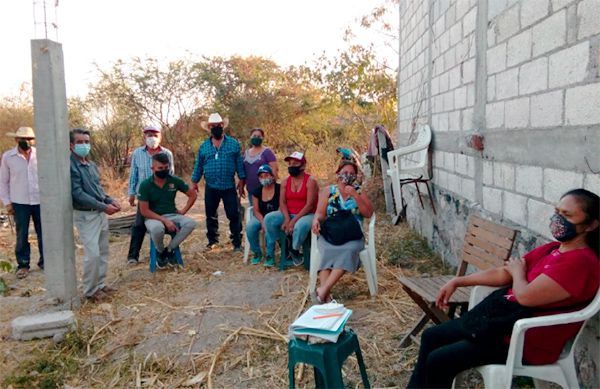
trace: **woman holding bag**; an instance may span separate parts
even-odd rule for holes
[[[355,183],[358,172],[358,167],[354,161],[347,159],[342,159],[336,171],[337,177],[336,184],[325,187],[320,191],[317,208],[312,225],[312,231],[319,236],[317,243],[322,258],[319,269],[319,279],[320,285],[316,291],[317,302],[324,303],[332,301],[331,289],[340,278],[347,272],[355,272],[359,265],[359,254],[364,248],[364,239],[361,225],[363,217],[371,217],[373,213],[373,206],[368,198]]]

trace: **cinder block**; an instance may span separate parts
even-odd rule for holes
[[[515,222],[524,226],[527,225],[527,197],[505,191],[503,198],[503,216]]]
[[[475,201],[475,189],[474,180],[467,178],[463,177],[462,179],[461,177],[461,195],[468,200],[473,201]]]
[[[455,171],[460,174],[466,175],[467,173],[467,159],[466,155],[462,154],[457,154],[455,158]]]
[[[506,43],[502,43],[498,45],[487,50],[487,74],[489,75],[497,73],[504,70],[506,67]]]
[[[507,45],[507,66],[512,66],[521,63],[530,59],[531,57],[531,29],[529,29],[515,36],[508,40]]]
[[[544,175],[544,199],[548,202],[553,204],[557,203],[562,195],[566,192],[572,189],[581,188],[583,184],[583,174],[570,171],[546,168],[543,173]]]
[[[433,29],[435,38],[438,38],[445,30],[445,18],[441,17],[443,18],[439,18],[434,24],[434,26]]]
[[[496,95],[497,99],[504,99],[516,96],[519,94],[519,68],[513,68],[497,74],[496,77]]]
[[[482,180],[484,185],[488,185],[490,186],[494,185],[493,174],[493,162],[489,161],[483,161],[483,169]]]
[[[469,108],[462,111],[462,130],[465,131],[473,130],[474,129],[473,118],[473,108]]]
[[[595,83],[568,89],[566,92],[565,105],[565,121],[567,125],[581,125],[596,124],[600,123],[600,92],[600,83]]]
[[[510,190],[514,190],[514,166],[510,164],[501,162],[494,162],[493,166],[494,176],[494,185],[501,188]]]
[[[474,31],[476,27],[476,21],[477,9],[474,7],[467,13],[463,19],[462,24],[463,22],[463,37],[466,37]]]
[[[441,74],[439,78],[439,92],[442,93],[447,91],[448,89],[448,72],[445,72]]]
[[[584,0],[578,4],[577,11],[579,22],[578,40],[579,39],[600,33],[600,1],[596,0]]]
[[[563,103],[563,93],[562,89],[557,91],[551,92],[539,95],[533,95],[531,98],[531,127],[548,127],[562,125]]]
[[[473,58],[463,62],[461,65],[462,67],[462,80],[464,84],[469,83],[474,81],[475,79],[475,59]]]
[[[548,15],[548,10],[549,0],[528,0],[521,2],[521,28],[524,28],[534,23]]]
[[[584,188],[591,191],[596,194],[600,196],[600,175],[591,173],[587,173],[585,174],[584,183]]]
[[[518,32],[520,28],[519,13],[519,6],[515,5],[510,8],[504,12],[497,18],[496,23],[495,29],[496,35],[496,41],[501,42],[512,36]]]
[[[576,0],[552,0],[552,8],[554,12],[555,12],[575,1]]]
[[[527,127],[529,121],[530,111],[530,105],[528,97],[511,100],[505,102],[505,128],[522,128]]]
[[[11,323],[13,338],[19,340],[29,340],[37,338],[52,337],[57,334],[63,334],[74,328],[76,324],[75,317],[72,311],[57,311],[59,312],[42,313],[33,315],[16,317]]]
[[[474,105],[475,97],[475,88],[473,83],[471,83],[467,85],[467,106],[472,106]]]
[[[467,96],[466,87],[459,87],[461,88],[456,88],[454,91],[454,99],[455,107],[456,109],[460,109],[466,107],[467,103]]]
[[[471,156],[467,156],[467,175],[472,178],[474,178],[475,174],[475,158]]]
[[[448,117],[448,113],[444,112],[438,115],[438,127],[439,131],[448,131],[449,129]]]
[[[549,239],[552,238],[549,228],[550,218],[554,212],[554,206],[550,204],[532,199],[528,199],[527,206],[527,227],[531,230]]]
[[[491,20],[504,11],[508,4],[508,0],[495,0],[488,3],[488,20]]]
[[[524,64],[520,67],[519,82],[519,93],[522,95],[537,92],[547,88],[547,79],[548,69],[547,58],[545,57]]]
[[[439,174],[438,181],[438,185],[443,188],[447,189],[448,187],[448,174],[446,171],[440,170],[438,174]]]
[[[532,28],[533,46],[533,55],[534,57],[566,44],[566,12],[564,9],[548,17],[548,18]]]
[[[504,126],[504,102],[495,102],[497,103],[486,104],[486,127],[491,128],[498,128]]]
[[[449,111],[454,109],[454,91],[451,91],[447,92],[443,95],[444,101],[443,105],[444,109],[444,111]]]
[[[453,25],[450,29],[450,45],[453,46],[459,42],[461,40],[462,36],[462,23],[458,22]]]
[[[553,88],[575,83],[582,81],[586,78],[589,61],[590,47],[590,42],[586,41],[579,44],[560,51],[554,54],[549,57],[549,87]]]
[[[449,174],[448,177],[448,189],[455,193],[459,194],[460,195],[462,191],[461,187],[462,181],[461,177],[458,176],[454,174]]]
[[[495,79],[496,81],[496,76],[488,76],[487,83],[487,101],[491,101],[496,100],[496,84]]]
[[[459,20],[466,14],[470,7],[468,1],[457,1],[455,2],[456,6],[456,20]]]
[[[444,166],[444,153],[443,151],[435,150],[433,151],[433,155],[434,163],[435,167],[439,168],[443,168]]]
[[[460,131],[461,129],[460,116],[460,111],[456,110],[458,111],[453,111],[448,113],[448,130],[451,131]]]
[[[445,160],[444,166],[445,164],[445,169],[450,172],[454,172],[454,154],[449,152],[445,152],[444,156]]]
[[[490,212],[500,215],[502,214],[502,195],[503,191],[501,190],[485,186],[482,188],[483,196],[483,205],[484,209]]]
[[[458,87],[461,83],[461,81],[460,66],[456,66],[454,67],[448,71],[449,83],[449,89],[454,89]]]
[[[533,197],[542,197],[543,171],[541,167],[531,166],[516,166],[516,191]]]

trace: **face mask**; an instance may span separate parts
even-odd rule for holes
[[[272,178],[267,178],[263,179],[258,179],[262,187],[271,185],[274,181],[274,179]]]
[[[25,151],[29,150],[31,146],[30,147],[29,141],[25,140],[19,140],[18,143],[19,148],[24,151]]]
[[[166,170],[155,171],[154,173],[156,177],[160,179],[164,179],[168,177],[170,174],[168,169],[164,169]]]
[[[251,140],[250,141],[251,145],[256,146],[260,146],[262,144],[263,140],[262,138],[258,137],[253,137],[249,139]]]
[[[147,137],[146,139],[145,137],[145,142],[148,148],[152,149],[156,149],[158,146],[160,142],[159,138],[157,137]]]
[[[351,173],[341,173],[337,175],[337,176],[340,181],[346,185],[351,185],[356,179],[356,175]]]
[[[567,241],[573,238],[577,235],[576,228],[576,224],[570,222],[563,216],[559,214],[554,214],[551,218],[550,229],[553,236],[557,241],[563,242]]]
[[[91,149],[91,145],[89,144],[75,144],[73,150],[75,154],[83,158],[85,158],[89,153]]]
[[[301,172],[301,167],[299,166],[290,166],[289,165],[288,170],[289,175],[294,177],[298,176]]]
[[[223,127],[221,126],[211,127],[211,132],[212,136],[216,139],[221,139],[221,138],[223,134]]]

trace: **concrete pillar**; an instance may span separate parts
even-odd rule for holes
[[[38,158],[38,166],[44,248],[46,288],[50,297],[58,299],[60,303],[70,307],[79,306],[75,263],[70,172],[69,147],[69,130],[62,47],[59,43],[45,39],[31,40],[32,64],[32,81],[34,105],[34,117]]]

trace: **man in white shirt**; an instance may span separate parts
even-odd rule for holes
[[[2,156],[0,164],[0,199],[10,215],[14,216],[16,228],[16,240],[15,255],[18,263],[17,278],[24,278],[28,276],[30,265],[30,245],[28,240],[30,219],[32,218],[37,236],[40,256],[38,265],[42,270],[44,266],[40,208],[40,196],[38,182],[38,171],[35,145],[35,135],[33,129],[29,127],[21,127],[14,133],[5,134],[15,138],[17,146],[5,152]]]

